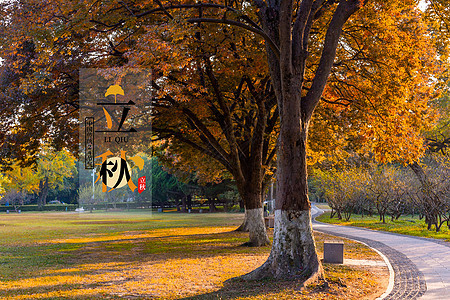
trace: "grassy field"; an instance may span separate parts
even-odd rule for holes
[[[390,217],[386,217],[386,223],[384,224],[380,221],[378,216],[366,216],[362,217],[359,215],[352,215],[349,221],[339,220],[335,217],[330,220],[330,212],[327,212],[315,219],[316,220],[327,223],[342,225],[361,227],[378,230],[423,237],[441,239],[445,240],[450,242],[450,231],[446,225],[447,224],[442,225],[440,233],[435,231],[433,226],[431,231],[427,230],[427,226],[422,218],[420,221],[417,215],[415,217],[409,216],[401,216],[399,220],[391,221]]]
[[[270,247],[252,248],[240,246],[248,239],[247,234],[233,231],[242,220],[244,214],[194,214],[131,212],[118,212],[96,213],[28,213],[3,215],[0,221],[0,298],[5,299],[222,299],[371,299],[383,292],[387,284],[385,268],[375,268],[324,264],[328,284],[301,288],[300,282],[244,282],[240,280],[227,280],[245,274],[262,264],[269,255]],[[358,243],[346,241],[346,258],[381,259],[376,253]],[[316,234],[318,249],[321,256],[323,241],[333,237]]]

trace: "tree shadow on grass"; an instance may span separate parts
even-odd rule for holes
[[[256,248],[241,247],[243,242],[248,238],[246,233],[231,231],[227,232],[206,234],[176,235],[160,237],[151,237],[101,241],[53,244],[49,243],[26,245],[19,248],[15,247],[3,247],[2,252],[3,258],[2,263],[9,264],[23,275],[19,277],[44,277],[50,275],[60,275],[86,274],[86,271],[67,271],[68,267],[74,269],[86,264],[97,264],[106,266],[97,270],[90,270],[94,273],[108,271],[108,266],[112,263],[116,265],[125,264],[137,265],[150,262],[156,263],[165,261],[169,259],[192,258],[209,258],[220,256],[268,252],[269,247]],[[40,270],[38,274],[31,274],[23,276],[31,270]],[[10,280],[17,280],[17,277],[11,274]]]
[[[182,298],[182,300],[227,299],[238,299],[248,297],[259,297],[256,299],[263,299],[267,298],[274,299],[282,299],[303,298],[306,293],[316,293],[329,291],[328,283],[322,282],[310,288],[305,289],[302,280],[288,281],[281,281],[272,279],[268,279],[255,281],[246,281],[239,278],[235,278],[226,281],[221,289],[209,293]]]
[[[107,253],[110,255],[100,255],[102,262],[143,262],[148,261],[157,262],[168,258],[189,257],[212,257],[220,255],[254,253],[264,252],[268,250],[268,247],[254,248],[242,247],[243,243],[248,239],[247,233],[231,231],[231,232],[204,234],[180,235],[176,235],[160,237],[151,237],[125,240],[107,241],[86,243],[80,246],[76,251],[72,251],[71,256],[77,260],[81,257],[95,256],[97,254]]]

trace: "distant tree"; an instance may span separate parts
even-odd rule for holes
[[[8,205],[14,208],[15,211],[18,212],[21,206],[30,203],[32,199],[32,195],[31,195],[24,191],[19,191],[12,189],[8,190],[10,191],[4,193],[2,197],[0,199],[0,203],[4,205]]]
[[[315,170],[313,174],[313,184],[315,185],[316,193],[318,193],[325,199],[332,210],[331,213],[331,217],[335,216],[339,219],[349,220],[353,212],[357,211],[364,203],[368,195],[369,173],[365,170],[360,168],[348,167],[342,170],[333,170],[327,171]]]
[[[425,223],[427,224],[428,230],[432,230],[433,224],[437,233],[445,222],[449,227],[450,217],[450,184],[448,179],[450,175],[450,160],[448,155],[443,155],[435,154],[429,160],[422,170],[426,181],[422,181],[417,179],[415,181],[411,180],[412,184],[413,190],[410,194],[414,205],[422,216],[425,218]]]
[[[404,171],[397,167],[391,166],[379,166],[371,170],[368,192],[368,196],[373,205],[375,206],[381,221],[385,223],[385,218],[387,214],[391,214],[391,220],[398,219],[405,211],[408,198],[408,188],[405,184],[405,176]]]
[[[68,177],[74,177],[76,172],[74,156],[67,150],[55,151],[50,148],[45,148],[39,153],[38,158],[36,174],[39,176],[39,186],[38,207],[41,209],[46,203],[48,193],[50,188],[55,189],[64,189],[64,179]]]
[[[200,192],[202,196],[207,198],[208,199],[209,211],[213,213],[216,209],[216,201],[217,201],[225,194],[234,190],[233,187],[234,184],[229,180],[225,180],[219,183],[209,183],[205,185],[200,186]]]
[[[10,190],[14,190],[17,192],[21,193],[23,192],[32,194],[39,191],[39,185],[40,179],[38,173],[31,167],[21,167],[19,163],[15,162],[14,164],[9,167],[7,171],[4,172],[3,189],[7,192]]]
[[[8,181],[4,184],[6,191],[15,190],[20,193],[24,192],[29,194],[38,193],[38,207],[42,210],[42,206],[46,204],[46,200],[50,189],[57,190],[63,190],[65,181],[76,177],[75,160],[72,154],[66,150],[56,152],[47,147],[37,155],[38,159],[36,166],[24,167],[17,161],[8,167],[8,169],[3,174]]]
[[[90,210],[90,212],[93,212],[94,206],[96,204],[100,204],[105,202],[106,197],[106,193],[103,192],[101,184],[94,184],[94,186],[91,184],[86,184],[81,186],[78,192],[78,196],[79,206]]]
[[[2,174],[0,172],[0,197],[3,197],[1,196],[5,193],[5,189],[7,182],[8,184],[8,179]]]
[[[240,201],[240,197],[238,191],[234,186],[233,184],[232,188],[218,195],[218,199],[224,204],[224,210],[227,211],[231,208],[236,205],[239,205]]]
[[[71,176],[64,177],[63,182],[57,189],[50,189],[48,195],[47,199],[54,199],[69,204],[77,204],[78,198],[78,192],[80,185],[79,183],[78,170],[75,168]]]
[[[163,208],[165,204],[168,204],[169,200],[181,199],[180,196],[184,195],[182,186],[185,184],[179,181],[178,181],[177,177],[171,174],[165,170],[163,166],[159,164],[157,159],[154,156],[151,160],[152,168],[151,174],[152,178],[151,190],[152,194],[152,203],[158,205]]]

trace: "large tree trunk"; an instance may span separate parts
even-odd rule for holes
[[[271,243],[267,235],[263,213],[263,185],[265,170],[263,166],[264,162],[263,157],[264,135],[267,122],[265,105],[261,102],[258,109],[258,116],[257,123],[250,143],[251,153],[250,158],[247,160],[241,156],[237,155],[242,160],[237,164],[240,168],[236,168],[234,175],[239,193],[244,203],[246,216],[243,225],[243,229],[248,229],[249,233],[249,242],[245,244],[252,246],[263,246]]]
[[[280,133],[278,142],[277,171],[277,191],[275,207],[275,220],[274,239],[271,253],[267,261],[259,268],[243,277],[247,279],[258,279],[266,277],[273,277],[281,279],[303,279],[305,284],[323,276],[322,266],[318,258],[312,232],[307,184],[306,148],[309,124],[314,110],[320,100],[334,61],[337,47],[342,28],[349,17],[363,5],[365,1],[355,0],[339,1],[328,26],[324,41],[320,60],[311,83],[307,89],[303,89],[304,77],[308,55],[308,39],[314,20],[324,1],[301,1],[294,20],[293,18],[294,2],[288,0],[271,2],[257,2],[263,27],[273,43],[266,43],[271,80],[277,97],[280,120]]]
[[[305,279],[309,278],[310,281],[316,280],[319,276],[322,276],[322,267],[318,259],[314,242],[310,220],[310,210],[296,212],[292,211],[275,210],[275,225],[274,238],[271,252],[267,261],[260,267],[254,271],[244,276],[244,279],[249,279],[253,280],[271,277],[278,279],[288,280],[295,279]]]
[[[249,230],[249,224],[248,224],[249,222],[247,214],[247,210],[244,208],[245,209],[244,218],[243,222],[242,223],[235,231],[248,232]]]
[[[259,203],[258,207],[253,207],[256,205],[250,205],[251,208],[247,208],[246,211],[247,227],[249,234],[249,242],[245,243],[245,245],[255,247],[269,245],[270,241],[268,237],[265,225],[263,214],[263,209],[261,203],[261,198],[257,196],[256,200],[252,198],[253,202],[258,201]]]
[[[263,214],[263,208],[248,209],[247,212],[248,227],[249,235],[249,242],[245,244],[251,246],[260,246],[269,245],[270,241],[267,234]]]
[[[270,256],[263,266],[243,277],[249,279],[259,279],[267,277],[274,277],[278,279],[307,279],[313,281],[322,276],[322,267],[318,258],[314,239],[312,233],[310,210],[310,205],[308,197],[307,180],[306,146],[308,122],[304,122],[301,126],[295,121],[296,117],[292,112],[299,111],[298,103],[291,101],[290,106],[285,104],[283,108],[291,112],[291,117],[285,117],[282,123],[280,135],[280,141],[284,141],[280,144],[278,155],[277,178],[277,191],[275,209],[275,221],[274,238]]]
[[[245,217],[244,222],[238,229],[249,232],[249,241],[243,245],[259,247],[260,246],[269,245],[270,241],[268,237],[266,229],[263,215],[262,198],[262,182],[258,182],[260,183],[254,185],[238,183],[238,187],[240,194],[244,201],[245,205]]]

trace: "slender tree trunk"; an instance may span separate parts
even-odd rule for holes
[[[187,203],[188,209],[192,209],[192,195],[188,195],[187,198]]]
[[[184,214],[186,211],[186,197],[189,197],[187,196],[183,196],[181,202],[182,200],[182,206],[181,210]]]
[[[224,199],[223,206],[224,212],[228,212],[228,206],[229,202],[228,204],[228,199]]]
[[[335,213],[334,209],[332,207],[330,214],[330,219],[332,219],[334,217]]]
[[[215,199],[214,197],[210,197],[209,199],[208,197],[209,211],[210,213],[215,212],[216,209],[214,201]]]
[[[436,200],[432,190],[432,185],[428,179],[422,167],[416,162],[413,163],[408,166],[414,171],[416,176],[420,181],[425,194],[427,195],[424,197],[429,199],[420,199],[423,203],[422,206],[425,206],[425,221],[427,225],[428,230],[431,230],[432,224],[435,224],[436,230],[437,231],[439,230],[437,222],[433,220],[437,219],[437,214],[433,208],[433,207],[437,201]]]
[[[243,197],[240,197],[239,202],[239,206],[242,212],[243,209],[245,212],[245,207],[244,202],[242,198]]]
[[[422,167],[416,162],[413,163],[408,166],[412,169],[416,176],[424,187],[428,186],[429,184],[427,177]]]
[[[48,193],[48,177],[45,177],[45,179],[40,181],[39,186],[38,208],[40,210],[42,210],[44,205],[46,204],[46,200]]]

